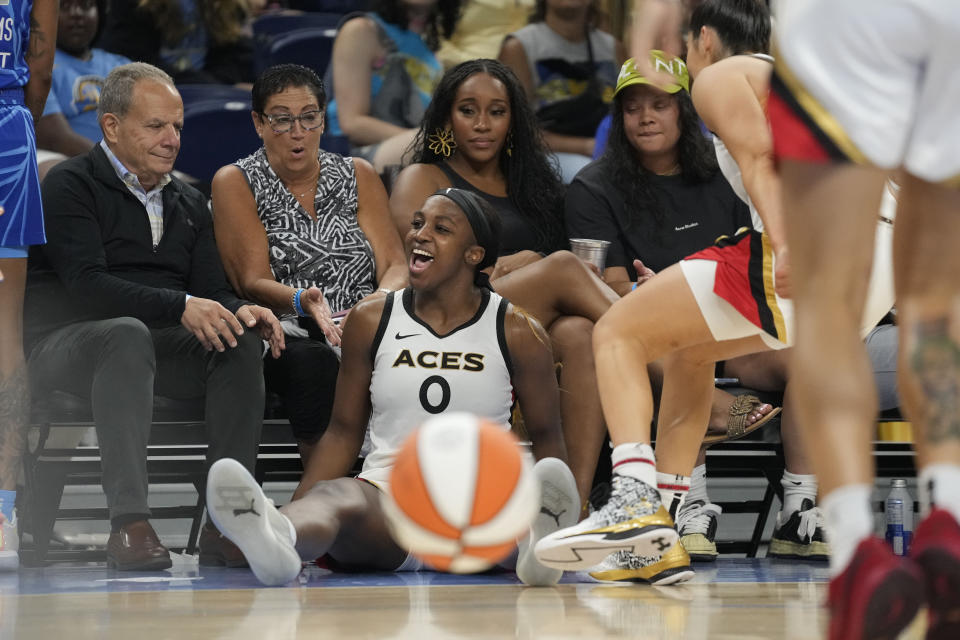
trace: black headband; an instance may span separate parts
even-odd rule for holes
[[[480,197],[470,191],[454,188],[447,188],[436,191],[433,195],[440,195],[449,198],[461,209],[468,221],[475,237],[477,244],[486,251],[481,261],[476,267],[477,271],[491,266],[495,263],[499,253],[499,233],[495,230],[482,208]]]

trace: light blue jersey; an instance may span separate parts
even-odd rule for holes
[[[74,57],[58,49],[55,55],[52,84],[43,113],[44,116],[58,113],[62,113],[73,131],[95,142],[99,141],[102,136],[97,117],[97,111],[102,86],[107,75],[113,68],[131,62],[127,58],[95,48],[91,50],[90,58],[86,60]]]

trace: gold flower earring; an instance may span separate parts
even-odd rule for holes
[[[427,137],[428,147],[434,154],[443,156],[449,158],[457,146],[451,129],[442,130],[437,128],[434,134]]]

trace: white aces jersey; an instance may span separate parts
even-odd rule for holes
[[[444,336],[439,335],[413,312],[413,289],[407,288],[387,296],[380,323],[371,350],[373,369],[370,386],[371,414],[368,426],[370,449],[359,477],[378,484],[387,484],[395,454],[412,431],[428,418],[447,411],[467,411],[508,427],[513,397],[511,378],[512,369],[504,331],[504,322],[508,301],[487,289],[482,289],[482,299],[476,314],[468,321]]]

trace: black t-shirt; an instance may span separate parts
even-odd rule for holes
[[[453,187],[474,192],[488,202],[501,215],[500,256],[510,255],[525,250],[548,253],[557,248],[544,246],[538,235],[532,222],[522,214],[509,198],[492,195],[479,189],[467,181],[445,163],[441,162],[437,165],[449,179]]]
[[[640,211],[635,213],[626,209],[625,196],[615,183],[606,159],[601,158],[583,168],[567,189],[565,204],[566,227],[570,238],[587,238],[611,241],[608,249],[606,267],[625,266],[631,279],[637,278],[632,262],[638,258],[648,267],[658,272],[688,256],[713,244],[723,234],[733,235],[739,227],[751,226],[749,208],[736,195],[719,170],[705,183],[687,184],[681,176],[651,176],[659,198],[659,206],[665,215],[664,225],[659,231],[647,205],[640,203]]]

